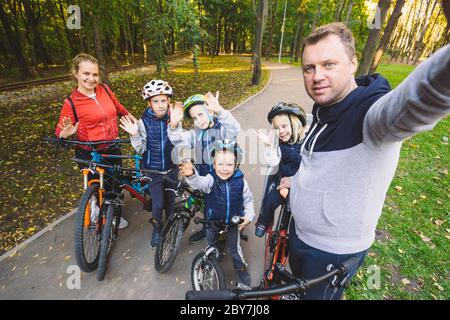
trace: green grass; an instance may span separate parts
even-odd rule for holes
[[[414,70],[415,66],[408,65],[404,64],[380,64],[377,69],[375,73],[379,73],[389,80],[390,83],[392,88],[394,88],[404,79],[408,76],[408,74]]]
[[[73,151],[54,148],[48,144],[40,141],[43,136],[54,136],[54,129],[59,118],[62,101],[71,92],[73,84],[61,83],[49,89],[44,86],[28,89],[14,94],[8,93],[0,93],[0,110],[2,110],[2,124],[0,128],[0,166],[2,170],[2,184],[0,184],[0,201],[2,208],[0,215],[0,255],[17,245],[66,213],[76,206],[82,190],[82,179],[78,169],[70,159],[73,155]],[[249,61],[230,56],[200,57],[200,69],[198,75],[194,75],[191,62],[173,69],[164,77],[174,88],[174,99],[182,101],[192,94],[220,91],[220,103],[226,108],[232,107],[262,89],[269,79],[269,71],[263,70],[261,83],[257,86],[251,86],[252,75]],[[145,83],[157,76],[153,73],[133,71],[123,72],[112,77],[112,88],[123,105],[139,119],[146,108],[141,96],[141,90]],[[124,152],[132,152],[131,147],[127,147]]]

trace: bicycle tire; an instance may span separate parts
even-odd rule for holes
[[[194,259],[191,268],[191,281],[192,287],[194,291],[219,290],[225,289],[225,278],[223,270],[219,262],[215,256],[211,255],[204,259],[204,252],[200,252]],[[204,279],[204,271],[208,272],[206,275],[210,274],[210,279],[213,280],[214,284],[209,285],[206,281],[210,280],[208,279]]]
[[[99,184],[94,183],[85,190],[80,200],[79,206],[78,206],[75,218],[74,235],[74,245],[76,262],[82,271],[87,272],[91,272],[97,269],[98,265],[100,246],[100,241],[98,235],[98,230],[97,225],[91,221],[90,216],[91,207],[93,196],[96,198],[97,203],[99,203]],[[86,226],[86,218],[89,222],[90,225]],[[99,209],[101,211],[101,203]],[[88,253],[92,253],[92,256]]]
[[[161,234],[161,240],[159,245],[157,246],[155,254],[155,268],[158,272],[163,273],[167,272],[173,264],[176,258],[181,247],[181,243],[185,230],[184,226],[185,224],[184,219],[180,217],[169,220],[163,228]]]
[[[113,226],[113,220],[115,213],[115,205],[107,205],[106,216],[106,220],[102,230],[100,250],[99,260],[97,274],[97,280],[101,282],[104,278],[106,273],[107,260],[112,240]]]

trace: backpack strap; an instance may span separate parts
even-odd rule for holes
[[[116,105],[114,104],[114,100],[113,100],[110,92],[108,88],[105,84],[101,83],[98,84],[103,87],[104,91],[105,90],[112,101],[116,109],[117,114],[118,113]]]
[[[100,84],[107,93],[111,100],[112,100],[112,98],[111,94],[108,89],[103,83],[99,83],[99,86]]]
[[[72,108],[72,111],[75,119],[75,123],[79,122],[78,121],[78,116],[76,110],[75,105],[73,101],[70,96],[66,96],[68,97],[66,98],[69,102]]]

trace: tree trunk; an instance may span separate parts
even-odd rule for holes
[[[256,23],[257,21],[256,30],[256,34],[254,44],[253,70],[252,85],[259,85],[261,78],[261,55],[262,43],[264,31],[265,18],[265,14],[267,6],[267,0],[259,0],[258,10],[257,14]]]
[[[268,43],[265,51],[265,55],[269,61],[272,55],[273,43],[273,32],[276,24],[277,12],[277,8],[278,0],[275,0],[272,7],[271,8],[271,20],[270,27],[268,35]]]
[[[299,24],[300,28],[296,42],[295,54],[294,58],[294,62],[298,62],[301,53],[301,49],[303,42],[303,26],[305,22],[306,14],[305,10],[300,13],[299,20]]]
[[[424,37],[426,32],[427,31],[430,24],[430,21],[437,3],[439,1],[435,0],[432,7],[430,12],[427,16],[425,21],[422,27],[420,32],[419,37],[413,50],[415,55],[414,58],[414,64],[418,64],[417,63],[421,56],[423,52],[425,46],[423,42]]]
[[[357,71],[356,77],[368,74],[372,61],[374,57],[377,46],[379,41],[381,28],[384,24],[388,9],[389,9],[391,2],[390,0],[380,0],[378,4],[378,8],[380,8],[380,28],[374,27],[369,33],[364,50],[363,57]],[[375,22],[376,14],[374,20]]]
[[[315,29],[317,25],[320,21],[321,10],[322,0],[319,0],[318,6],[314,16],[313,24],[312,25],[312,29],[310,30],[314,30]]]
[[[402,9],[406,0],[397,0],[394,10],[390,17],[388,21],[379,45],[377,49],[369,71],[369,75],[370,74],[374,73],[377,68],[386,47],[390,40],[393,31],[396,26],[399,19],[402,13]]]
[[[349,3],[347,10],[345,21],[345,25],[347,25],[348,26],[350,19],[352,11],[353,6],[354,4],[354,0],[350,0]]]
[[[334,20],[335,22],[339,22],[340,20],[343,9],[345,2],[345,0],[340,0],[339,3],[336,4],[335,14],[334,16]]]
[[[3,4],[0,3],[0,19],[6,34],[7,39],[13,55],[16,61],[22,76],[22,79],[30,78],[31,74],[27,66],[27,63],[24,57],[20,40],[19,34],[17,30],[12,30],[11,23],[3,7]]]
[[[28,1],[23,1],[22,3],[26,17],[27,17],[28,22],[31,32],[33,35],[33,40],[30,44],[34,46],[37,54],[46,67],[47,66],[53,63],[44,45],[39,29],[39,23],[34,8],[35,3]]]

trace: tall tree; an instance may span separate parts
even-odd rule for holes
[[[0,3],[0,19],[2,23],[3,27],[5,31],[7,40],[20,71],[23,79],[30,78],[31,74],[27,66],[28,65],[23,54],[23,50],[20,39],[20,35],[17,29],[13,29],[11,22],[6,12],[4,7],[5,3]]]
[[[389,8],[391,3],[391,0],[381,0],[378,2],[379,16],[379,21],[376,21],[377,13],[373,21],[379,23],[379,26],[375,25],[373,29],[369,33],[364,50],[362,59],[358,67],[356,75],[359,76],[368,74],[377,46],[379,41],[381,28],[384,24],[385,19]]]
[[[261,78],[261,54],[263,37],[264,31],[265,21],[265,17],[267,9],[267,0],[259,0],[256,22],[256,32],[254,44],[253,59],[252,58],[253,64],[253,68],[252,85],[259,85]]]
[[[390,40],[392,33],[395,28],[400,17],[402,13],[402,9],[406,0],[397,0],[395,7],[388,21],[382,37],[379,44],[370,67],[369,74],[374,73],[377,68],[386,47]]]

